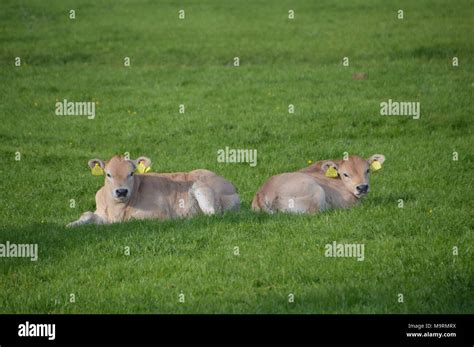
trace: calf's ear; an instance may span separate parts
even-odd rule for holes
[[[370,169],[371,172],[375,172],[381,169],[382,167],[382,165],[385,160],[385,156],[380,154],[375,154],[371,156],[367,161],[369,165]]]
[[[385,156],[381,154],[375,154],[368,158],[367,160],[369,164],[371,164],[375,161],[377,161],[381,164],[383,164],[385,160]]]
[[[105,169],[105,162],[99,159],[92,159],[88,161],[88,165],[91,169],[95,167],[97,163],[102,169]]]
[[[335,162],[328,160],[326,161],[322,161],[321,164],[321,168],[327,178],[328,177],[334,178],[338,177],[338,166]]]
[[[141,162],[146,167],[150,167],[151,165],[151,159],[145,156],[141,156],[134,160],[132,160],[132,161],[135,166],[138,166]]]
[[[135,172],[142,174],[149,172],[151,170],[150,165],[151,167],[151,161],[148,157],[142,156],[141,156],[136,159],[131,161],[135,168]]]
[[[100,176],[104,174],[105,165],[104,161],[103,161],[99,159],[91,159],[90,161],[89,159],[88,165],[91,169],[91,171],[92,175],[96,176]]]

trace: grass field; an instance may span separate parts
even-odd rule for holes
[[[0,258],[0,313],[474,313],[473,240],[473,52],[473,7],[471,1],[207,1],[54,1],[1,1],[0,10],[1,143],[0,243],[38,243],[39,261],[22,258]],[[135,221],[121,224],[67,229],[63,226],[95,207],[94,196],[104,179],[91,176],[86,163],[91,157],[106,159],[123,152],[152,157],[154,172],[187,171],[201,167],[214,171],[235,183],[242,200],[241,212],[220,216],[168,221]],[[328,211],[318,215],[262,215],[250,212],[251,197],[270,175],[302,168],[311,160],[341,158],[344,151],[366,157],[379,152],[387,157],[383,170],[371,176],[371,193],[354,209]],[[217,163],[216,151],[224,147],[258,149],[258,165]],[[96,101],[96,118],[55,115],[55,102],[61,100]],[[421,102],[421,118],[380,115],[380,102],[392,100]],[[365,260],[324,257],[324,246],[331,242],[365,244]],[[354,72],[368,72],[367,80],[353,80]],[[76,19],[69,19],[69,9],[76,9]],[[288,9],[295,10],[295,20],[288,19]],[[185,9],[185,20],[177,18],[180,9]],[[404,9],[404,19],[397,19],[397,10]],[[124,67],[124,57],[130,57],[131,67]],[[460,66],[452,66],[452,57],[458,57]],[[295,114],[288,113],[288,104],[295,105]],[[240,67],[233,66],[234,57],[240,57]],[[178,113],[179,104],[185,104],[185,114]],[[349,57],[350,65],[344,68],[342,58]],[[15,67],[15,57],[21,57],[21,66]],[[70,199],[76,200],[76,208],[70,208]]]

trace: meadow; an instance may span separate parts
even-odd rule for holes
[[[0,2],[0,188],[0,243],[38,243],[39,259],[0,258],[0,313],[474,313],[473,202],[472,172],[474,168],[473,143],[473,9],[471,1],[332,1],[328,0],[228,1],[5,1]],[[92,158],[106,159],[127,152],[133,157],[150,156],[154,172],[189,171],[200,167],[212,170],[235,183],[242,201],[241,212],[182,220],[132,222],[68,229],[64,226],[95,207],[94,197],[104,178],[92,176],[86,162]],[[332,210],[315,215],[257,214],[249,209],[254,193],[269,176],[299,169],[318,159],[342,158],[344,151],[367,158],[377,152],[387,156],[382,170],[370,176],[371,192],[358,206],[345,210]],[[421,118],[380,115],[380,103],[390,100],[421,102]],[[95,118],[55,115],[55,103],[64,100],[96,102]],[[365,259],[325,257],[324,246],[332,242],[365,244]],[[217,162],[217,151],[226,147],[258,150],[258,164]],[[368,79],[355,80],[353,73],[368,73]],[[179,9],[185,10],[185,19],[179,19]],[[349,66],[344,66],[343,57],[349,57]],[[185,113],[179,113],[179,105],[185,105]],[[398,9],[403,9],[403,19],[398,18]],[[124,66],[125,57],[130,58],[130,66]],[[289,19],[289,10],[294,10],[294,19]]]

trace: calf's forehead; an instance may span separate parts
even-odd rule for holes
[[[109,170],[115,172],[127,172],[129,171],[133,168],[131,163],[127,160],[125,158],[116,156],[107,162],[106,167]]]
[[[356,156],[352,157],[351,156],[348,160],[343,162],[346,169],[349,170],[356,172],[358,171],[365,170],[368,166],[368,162],[364,159],[360,157]]]

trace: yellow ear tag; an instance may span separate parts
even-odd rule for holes
[[[152,169],[149,167],[145,166],[143,161],[140,161],[136,168],[136,172],[142,174],[149,172]]]
[[[370,167],[371,171],[375,172],[376,171],[380,170],[382,167],[379,161],[375,160],[370,164]]]
[[[325,175],[327,177],[334,178],[338,177],[338,173],[336,169],[335,168],[331,166],[332,167],[330,167],[326,170]]]
[[[94,167],[91,169],[92,175],[96,176],[100,176],[104,175],[104,171],[97,162]]]

